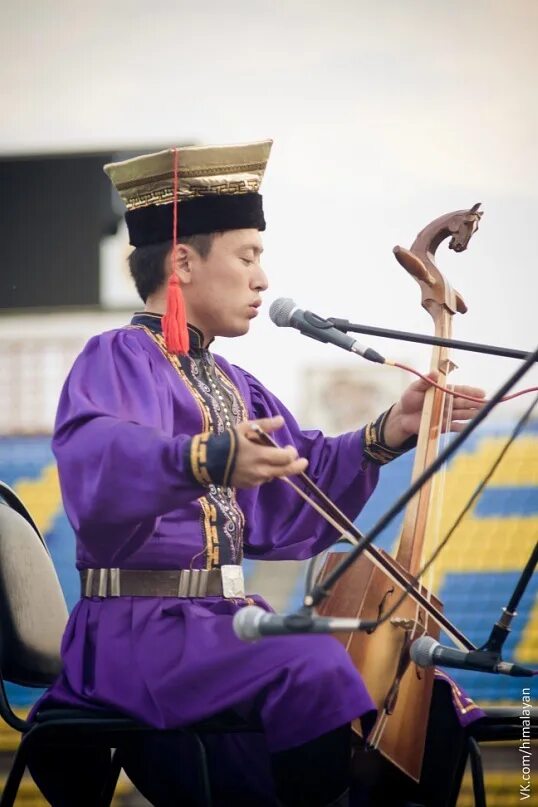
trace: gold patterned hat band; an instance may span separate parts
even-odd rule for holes
[[[177,193],[179,208],[177,236],[183,236],[244,228],[265,229],[262,199],[259,190],[273,141],[268,141],[230,146],[184,147],[177,149],[178,164]],[[132,246],[141,246],[172,240],[173,235],[174,181],[174,148],[160,152],[106,165],[104,169],[118,191],[127,208],[126,219]]]

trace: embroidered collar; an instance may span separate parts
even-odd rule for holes
[[[143,325],[157,333],[162,333],[162,315],[146,311],[142,312],[136,312],[131,321],[131,325]],[[204,335],[199,329],[192,325],[188,324],[189,341],[190,347],[189,353],[193,354],[207,351],[207,348],[204,348]],[[215,340],[211,339],[209,345]]]

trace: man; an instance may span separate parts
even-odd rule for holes
[[[53,443],[66,510],[77,537],[77,565],[81,572],[82,597],[71,616],[63,644],[64,673],[46,696],[45,703],[115,709],[163,730],[181,727],[229,709],[262,722],[263,735],[216,742],[214,784],[217,804],[348,805],[350,722],[357,717],[371,724],[374,705],[342,646],[333,637],[283,637],[248,645],[233,636],[232,619],[237,610],[252,602],[267,607],[260,597],[245,597],[240,569],[242,558],[303,559],[331,546],[337,534],[280,479],[305,470],[351,519],[357,515],[376,485],[380,465],[414,443],[427,384],[416,382],[372,428],[332,438],[301,430],[292,415],[257,379],[210,352],[213,337],[246,335],[269,284],[260,263],[265,225],[259,188],[272,144],[268,141],[241,146],[184,148],[149,155],[105,167],[126,205],[132,252],[129,267],[146,308],[126,327],[93,338],[76,361],[61,396]],[[156,805],[197,803],[184,761],[189,752],[164,734],[153,743],[124,753],[124,766],[140,789]],[[252,421],[273,434],[280,447],[264,447],[253,440]],[[456,397],[452,419],[457,423],[472,416],[473,406]],[[267,784],[270,769],[275,785]]]

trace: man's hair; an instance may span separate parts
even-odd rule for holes
[[[172,246],[172,240],[136,248],[129,255],[128,260],[130,272],[136,286],[138,293],[144,302],[165,283],[165,259]],[[199,234],[180,238],[178,243],[188,245],[198,253],[202,259],[206,259],[210,252],[215,235],[215,233]]]

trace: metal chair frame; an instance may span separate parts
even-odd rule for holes
[[[11,726],[23,734],[0,800],[0,807],[12,807],[15,803],[19,787],[27,765],[30,749],[36,744],[64,746],[74,742],[79,748],[92,747],[119,748],[135,734],[163,731],[119,715],[104,715],[99,712],[71,709],[49,709],[37,714],[34,721],[23,721],[13,713],[6,697],[4,685],[0,682],[0,716]],[[182,729],[167,730],[175,735],[179,730],[192,737],[195,743],[198,780],[203,807],[213,806],[206,750],[201,734],[226,734],[240,732],[260,732],[262,727],[247,723],[233,713],[227,713]],[[113,796],[121,769],[121,765],[117,752],[111,757],[111,767],[96,807],[109,807]]]
[[[469,726],[467,746],[467,758],[470,762],[473,791],[475,807],[487,807],[486,792],[484,778],[484,771],[480,743],[503,741],[516,741],[521,739],[521,724],[515,709],[510,707],[490,707],[485,710],[486,716]],[[532,707],[530,711],[531,726],[530,731],[530,740],[538,740],[538,708]]]
[[[0,718],[13,729],[21,733],[21,739],[0,800],[0,807],[13,807],[28,762],[30,749],[37,745],[58,746],[74,743],[81,747],[100,747],[116,749],[136,734],[162,731],[120,714],[70,708],[44,709],[36,714],[31,721],[22,719],[15,714],[9,702],[5,687],[4,671],[5,659],[0,652]],[[212,798],[206,751],[201,734],[225,734],[243,732],[263,732],[260,724],[248,723],[231,710],[181,729],[170,729],[170,733],[182,732],[192,737],[195,742],[199,788],[202,799],[200,807],[212,807]],[[0,500],[27,521],[36,537],[49,553],[43,538],[27,510],[15,493],[6,485],[0,481]],[[111,767],[96,807],[109,807],[112,800],[121,769],[118,753],[114,753],[111,759]],[[49,686],[53,680],[43,680],[34,686]],[[2,646],[2,636],[0,630],[0,649]]]
[[[60,745],[75,743],[80,747],[100,747],[116,749],[132,736],[142,733],[156,733],[157,729],[120,714],[70,708],[42,710],[35,715],[33,721],[23,720],[14,713],[8,700],[4,684],[4,658],[0,652],[0,718],[22,735],[4,790],[0,797],[0,807],[13,807],[28,761],[30,747],[41,744]],[[480,742],[516,740],[521,738],[521,726],[514,709],[503,707],[493,707],[486,710],[486,717],[469,726],[466,759],[462,760],[462,774],[466,760],[470,760],[475,807],[487,807]],[[180,730],[193,738],[197,751],[197,771],[203,807],[213,807],[206,751],[201,734],[212,733],[263,732],[261,725],[249,723],[230,711],[188,727],[170,730],[176,733]],[[25,520],[48,553],[44,540],[29,513],[14,491],[0,481],[0,499]],[[110,807],[121,769],[118,753],[113,754],[108,778],[103,787],[97,807]],[[535,706],[531,711],[531,739],[538,739],[538,710]],[[40,685],[49,685],[53,680],[41,680]],[[0,649],[2,637],[0,633]]]

